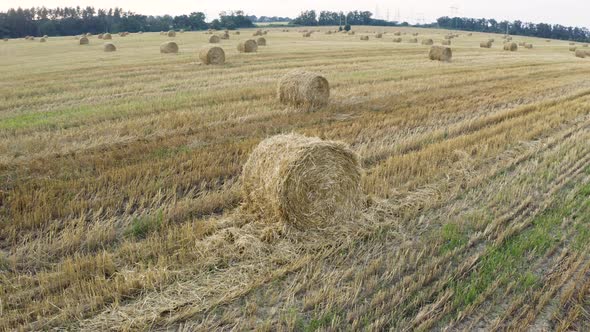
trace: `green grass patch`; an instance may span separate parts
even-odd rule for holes
[[[132,222],[129,226],[125,232],[125,236],[137,239],[142,239],[146,238],[149,234],[154,232],[160,229],[162,225],[163,219],[163,215],[162,211],[158,211],[155,215],[150,215],[134,218]]]

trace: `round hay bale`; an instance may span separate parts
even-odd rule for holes
[[[299,70],[295,70],[282,77],[278,85],[278,96],[281,103],[311,108],[322,107],[328,104],[330,92],[329,83],[323,76],[313,73]]]
[[[442,40],[441,44],[444,45],[451,45],[451,40]]]
[[[492,46],[492,42],[488,40],[488,41],[481,42],[480,45],[481,48],[491,48]]]
[[[81,37],[79,40],[79,44],[82,45],[88,45],[89,43],[89,39],[86,37]]]
[[[402,38],[394,38],[393,41],[395,43],[401,43],[402,42]]]
[[[221,65],[225,63],[225,54],[224,50],[220,47],[212,46],[206,46],[201,49],[199,53],[199,58],[201,62],[207,65]]]
[[[574,42],[570,42],[569,44],[570,46],[574,46],[576,44]]]
[[[117,50],[116,46],[112,43],[105,43],[103,46],[104,53],[105,52],[115,52]]]
[[[166,42],[160,45],[160,53],[166,53],[164,54],[173,53],[178,53],[179,49],[177,43],[173,42]]]
[[[47,42],[46,41],[46,38],[40,38],[40,42],[43,43]]]
[[[262,37],[259,37],[256,42],[257,42],[257,45],[260,46],[266,46],[266,39]]]
[[[518,45],[516,43],[512,42],[509,42],[504,44],[504,49],[505,51],[509,51],[513,52],[518,50]]]
[[[106,33],[104,34],[102,39],[105,40],[112,40],[112,35],[110,33]]]
[[[230,36],[228,32],[225,32],[220,38],[224,40],[226,40],[230,39]]]
[[[100,34],[96,37],[99,39],[103,39],[104,35],[105,34]]]
[[[533,45],[529,43],[525,43],[524,47],[527,49],[532,49],[533,47]]]
[[[401,32],[397,31],[395,33],[394,31],[394,36],[401,36]]]
[[[49,38],[48,35],[44,35],[42,38],[48,39]]]
[[[491,38],[492,39],[488,39],[488,40],[490,43],[494,43],[495,41],[495,39]]]
[[[268,221],[279,221],[303,230],[323,227],[338,222],[352,220],[361,210],[364,204],[360,186],[361,174],[359,157],[343,143],[327,141],[293,134],[275,136],[264,140],[254,149],[243,168],[241,179],[245,210],[260,214]]]
[[[167,32],[167,36],[170,37],[176,37],[176,32],[174,30],[170,30]]]
[[[382,38],[383,34],[381,33],[377,33],[375,36],[375,38]]]
[[[450,61],[452,57],[452,52],[451,48],[443,46],[432,46],[430,50],[429,55],[430,60],[446,61]]]
[[[576,51],[577,47],[571,47],[570,46],[569,51],[574,52]]]
[[[419,41],[415,38],[411,38],[413,39],[409,39],[408,42],[409,43],[416,43]]]
[[[412,33],[412,36],[417,36],[420,34],[418,33]]]
[[[8,38],[3,38],[3,41],[6,42],[8,41]]]
[[[220,38],[220,37],[216,35],[212,35],[209,39],[209,43],[219,43],[221,39]]]
[[[333,33],[331,32],[333,31],[329,30],[325,32],[326,35],[330,35]]]
[[[582,47],[587,48],[589,45],[590,44],[583,44]]]
[[[239,52],[246,53],[250,53],[257,52],[258,46],[255,40],[249,39],[251,40],[242,41],[239,43],[237,48]]]
[[[518,45],[520,47],[524,47],[526,43],[524,42],[519,42]]]
[[[434,43],[432,39],[426,39],[422,40],[422,45],[433,45]]]
[[[309,32],[304,32],[302,36],[305,38],[311,37],[311,33]]]
[[[585,58],[586,56],[586,52],[584,50],[578,49],[575,52],[575,56],[581,58]]]
[[[467,36],[471,37],[473,34],[472,33],[468,33]]]
[[[362,36],[361,35],[360,40],[364,41],[368,41],[369,40],[369,36]]]
[[[186,31],[184,29],[180,29],[179,31],[180,33],[184,33]]]
[[[355,32],[354,31],[350,31],[349,30],[348,35],[355,35]]]
[[[90,33],[86,33],[85,36],[88,37],[92,37],[92,34]]]
[[[240,31],[235,31],[234,34],[236,35],[240,35]]]
[[[252,36],[256,37],[257,36],[262,36],[262,34],[263,34],[261,30],[257,30],[259,31],[254,32]]]

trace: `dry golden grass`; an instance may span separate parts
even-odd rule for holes
[[[439,40],[456,32],[407,28],[354,27],[359,34],[387,33],[364,42],[354,35],[315,33],[304,39],[300,32],[268,29],[268,45],[249,55],[238,51],[239,38],[219,40],[226,59],[225,66],[203,66],[197,54],[211,37],[201,32],[179,33],[173,38],[155,33],[112,36],[117,52],[104,53],[102,41],[80,47],[78,39],[53,37],[46,43],[15,40],[0,44],[0,70],[4,79],[0,86],[0,329],[46,330],[53,328],[99,330],[145,330],[150,328],[268,330],[339,329],[380,330],[470,329],[483,328],[584,330],[588,329],[590,184],[590,67],[587,59],[574,58],[567,42],[517,38],[538,47],[524,52],[504,52],[501,43],[480,49],[480,41],[503,36],[476,33],[453,38],[453,62],[428,61],[430,47],[408,42],[409,36],[418,32],[421,39]],[[283,223],[264,223],[241,207],[240,175],[251,151],[266,137],[292,132],[347,143],[358,156],[365,171],[360,182],[368,204],[361,217],[336,227],[302,230]],[[330,103],[312,112],[302,112],[282,104],[276,96],[277,79],[297,68],[319,73],[330,82]],[[178,55],[160,54],[159,45],[172,40],[179,45]],[[401,43],[392,43],[393,32],[406,33]]]

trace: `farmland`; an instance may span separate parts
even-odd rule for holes
[[[314,33],[306,39],[297,30],[269,29],[266,45],[249,54],[237,52],[238,41],[252,38],[250,29],[217,44],[225,50],[226,63],[221,66],[202,66],[197,55],[210,36],[201,32],[178,33],[174,39],[153,33],[112,36],[117,52],[104,53],[101,40],[91,36],[89,45],[80,45],[74,37],[51,37],[44,43],[19,39],[0,43],[0,260],[0,329],[47,330],[53,328],[97,330],[179,329],[184,330],[235,329],[239,330],[438,329],[462,330],[487,329],[588,330],[590,303],[590,145],[590,59],[574,57],[567,42],[514,36],[514,41],[532,43],[535,48],[504,52],[500,35],[460,32],[452,41],[453,59],[449,62],[429,61],[429,46],[406,43],[414,32],[439,44],[448,30],[356,27],[356,35]],[[240,173],[251,151],[264,139],[284,132],[346,143],[359,156],[363,169],[361,184],[368,205],[358,219],[323,229],[297,229],[279,222],[261,222],[260,217],[242,209]],[[313,113],[280,104],[276,95],[278,79],[295,68],[321,73],[330,83],[330,103]],[[159,54],[159,44],[173,39],[180,46],[179,54]],[[481,40],[496,39],[491,49],[479,48]],[[395,31],[403,32],[402,43],[392,43]],[[374,39],[376,31],[387,33]]]

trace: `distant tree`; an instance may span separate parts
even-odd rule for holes
[[[351,25],[349,24],[347,24],[344,26],[344,30],[348,32],[349,31],[351,30]]]
[[[305,11],[303,12],[297,17],[292,21],[292,23],[298,25],[313,26],[318,25],[318,22],[316,16],[316,12],[313,10],[308,10],[310,11]]]

